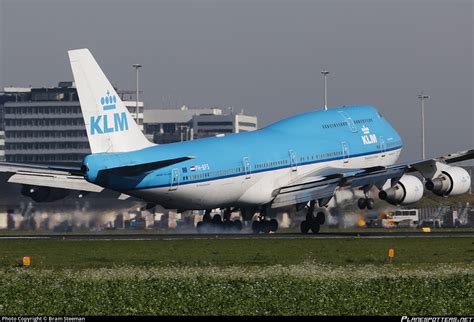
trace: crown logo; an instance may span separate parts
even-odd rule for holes
[[[362,132],[365,134],[369,134],[370,133],[370,129],[366,126],[365,126],[361,128]]]
[[[116,107],[116,96],[114,95],[110,95],[110,93],[111,92],[107,91],[106,96],[101,97],[100,101],[104,111],[109,110],[115,109]]]

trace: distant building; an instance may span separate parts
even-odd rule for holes
[[[194,115],[192,121],[192,127],[195,134],[195,138],[199,138],[213,136],[220,134],[235,133],[247,132],[256,130],[258,128],[257,117],[241,114],[235,114],[220,115],[208,115],[204,114],[200,115]]]
[[[167,109],[149,108],[144,111],[144,130],[145,134],[149,140],[159,144],[163,144],[188,140],[192,140],[194,136],[192,128],[192,119],[194,115],[206,114],[213,115],[221,115],[223,110],[216,108],[189,108],[185,105],[179,109]]]
[[[90,153],[89,143],[87,137],[77,92],[73,82],[60,82],[58,87],[46,88],[25,88],[9,87],[0,92],[1,127],[4,128],[4,153],[0,152],[0,156],[4,154],[6,161],[11,162],[38,163],[80,164],[84,156]],[[136,103],[133,99],[134,91],[117,91],[134,119],[136,119]],[[143,130],[143,102],[139,102],[138,124]]]
[[[163,109],[149,108],[144,111],[144,131],[148,139],[156,143],[161,144],[183,141],[229,133],[236,133],[256,130],[258,127],[257,117],[243,114],[235,114],[230,111],[226,114],[221,108],[190,108],[184,106],[178,109]]]
[[[5,161],[5,132],[2,130],[0,130],[0,161]]]

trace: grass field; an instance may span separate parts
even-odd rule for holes
[[[39,240],[0,240],[0,267],[11,267],[25,255],[32,257],[33,269],[78,269],[121,266],[127,265],[152,267],[174,265],[196,266],[207,265],[220,266],[239,265],[243,266],[254,265],[286,265],[297,264],[309,261],[324,264],[340,265],[353,264],[370,264],[379,265],[387,263],[389,247],[394,247],[396,254],[392,265],[428,265],[444,263],[469,264],[474,263],[474,238],[423,238],[382,238],[378,239],[354,238],[320,239],[227,239],[223,238],[188,240],[113,240],[109,241]]]
[[[474,314],[474,238],[395,238],[373,239],[350,238],[332,239],[237,239],[127,241],[5,240],[0,242],[0,315],[146,314],[167,315],[239,314],[300,315],[331,314],[470,315]],[[14,267],[24,254],[32,257],[32,267],[28,269]],[[395,247],[395,257],[392,263],[388,263],[387,253],[390,246]]]

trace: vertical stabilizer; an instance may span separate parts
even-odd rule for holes
[[[128,110],[123,103],[88,49],[77,49],[68,51],[70,61],[75,83],[79,97],[81,108],[92,153],[100,153],[125,152],[138,150],[155,145],[148,141],[131,116]]]

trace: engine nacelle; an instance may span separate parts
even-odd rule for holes
[[[427,189],[431,191],[435,194],[441,196],[453,196],[462,194],[466,193],[469,189],[471,184],[471,180],[470,176],[466,170],[460,167],[449,167],[442,171],[438,177],[427,180],[425,185]]]
[[[24,185],[21,190],[21,194],[30,198],[39,203],[44,202],[51,202],[59,200],[64,198],[69,195],[69,190],[56,188]]]
[[[403,175],[395,185],[385,190],[379,191],[379,198],[389,203],[394,205],[407,204],[413,203],[419,201],[423,196],[424,191],[423,184],[417,177],[410,175]]]

